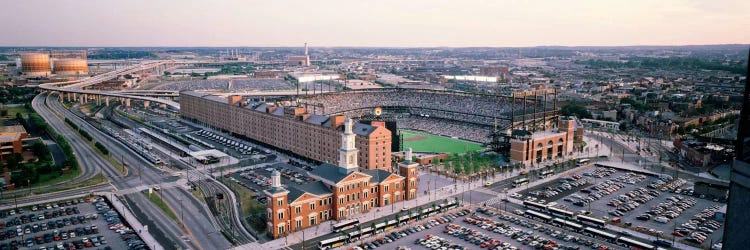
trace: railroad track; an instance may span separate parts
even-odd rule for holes
[[[202,179],[194,182],[203,195],[210,210],[212,215],[217,221],[222,231],[235,245],[240,245],[250,243],[256,240],[251,236],[244,232],[244,226],[236,219],[242,217],[239,213],[238,203],[233,201],[228,193],[231,190],[226,190],[224,186],[217,181],[212,179]],[[219,199],[218,194],[222,194],[223,198]]]

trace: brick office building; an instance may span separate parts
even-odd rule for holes
[[[297,155],[324,163],[338,163],[340,134],[346,117],[341,115],[329,116],[310,114],[302,107],[294,107],[276,106],[265,103],[245,103],[240,96],[231,96],[227,98],[191,91],[180,92],[181,116],[213,127],[222,129]],[[391,131],[378,124],[372,125],[357,123],[352,128],[357,140],[356,145],[358,152],[358,165],[365,169],[372,169],[391,170]]]
[[[406,161],[399,165],[399,174],[393,173],[379,169],[359,170],[357,163],[358,150],[355,146],[355,138],[353,122],[349,119],[345,119],[344,131],[341,135],[341,147],[339,151],[339,161],[338,166],[325,163],[315,168],[310,174],[319,180],[308,184],[282,186],[280,173],[275,170],[272,174],[272,187],[264,191],[267,198],[267,233],[274,238],[283,237],[289,233],[307,228],[329,220],[342,220],[367,212],[376,207],[381,207],[391,205],[396,202],[417,198],[417,164]],[[407,154],[411,154],[410,149]]]

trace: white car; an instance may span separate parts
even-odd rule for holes
[[[654,221],[661,223],[665,223],[669,222],[669,219],[663,216],[659,216],[655,218]]]

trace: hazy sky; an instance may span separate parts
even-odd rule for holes
[[[312,46],[448,46],[452,47],[473,46],[606,45],[668,45],[750,43],[750,0],[629,0],[619,1],[597,0],[586,1],[568,0],[525,1],[521,0],[343,0],[339,1],[311,0],[265,0],[261,1],[241,0],[190,1],[183,0],[0,0],[0,46],[299,46],[306,41]]]

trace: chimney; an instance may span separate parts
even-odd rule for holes
[[[306,42],[305,41],[304,48],[304,54],[307,55],[308,55],[308,47]]]
[[[344,124],[344,119],[345,121],[346,116],[342,115],[337,115],[332,117],[331,116],[332,121],[331,123],[331,127],[335,129]]]
[[[233,105],[240,103],[242,100],[242,96],[238,95],[232,95],[227,97],[228,99],[228,104]]]

